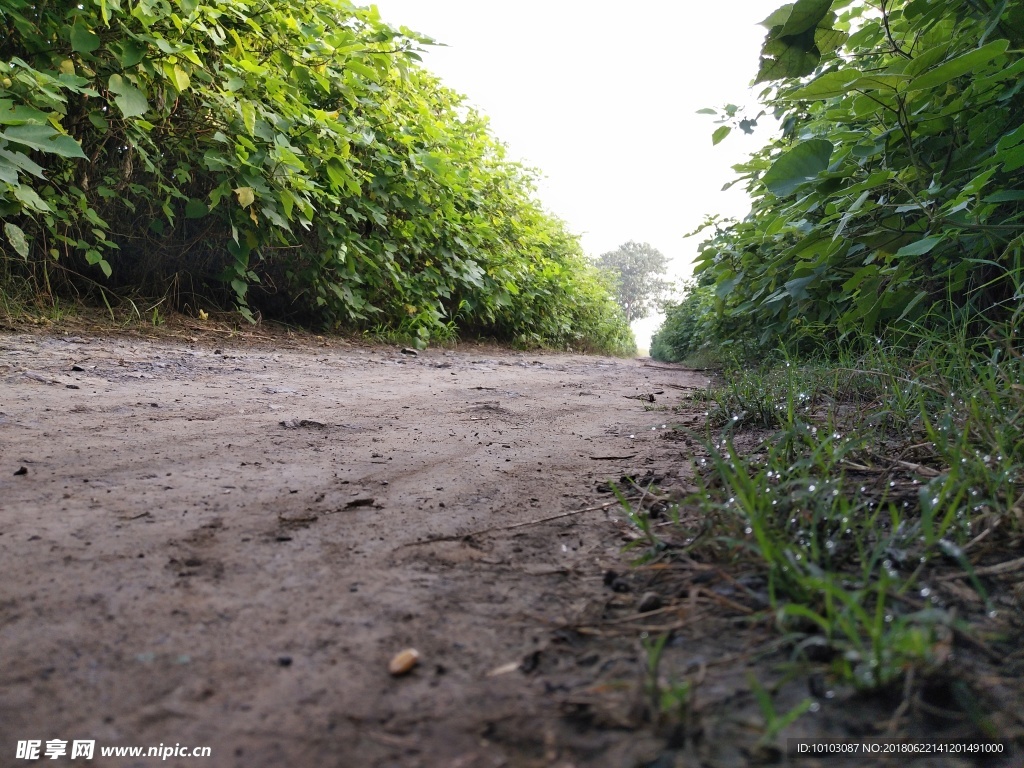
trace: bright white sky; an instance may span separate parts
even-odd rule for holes
[[[671,279],[689,277],[699,238],[683,239],[710,213],[742,217],[750,208],[742,189],[720,190],[734,175],[730,167],[764,144],[771,134],[765,120],[751,138],[736,131],[717,147],[711,145],[714,117],[696,114],[698,109],[735,103],[757,113],[755,95],[748,87],[756,72],[760,47],[767,30],[757,25],[785,0],[728,0],[694,3],[677,0],[641,0],[616,4],[577,0],[517,0],[513,4],[474,0],[376,0],[382,17],[392,25],[409,27],[447,45],[428,49],[423,64],[488,116],[495,136],[509,145],[511,155],[542,171],[539,194],[544,206],[581,235],[584,249],[595,257],[629,240],[650,243],[672,260]],[[653,318],[635,325],[639,345],[645,348],[660,319]]]

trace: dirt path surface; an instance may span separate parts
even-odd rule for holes
[[[642,471],[667,444],[658,440],[665,416],[629,396],[704,383],[699,374],[607,358],[519,354],[494,350],[425,351],[418,354],[309,340],[263,345],[17,334],[0,338],[0,764],[11,764],[17,740],[96,740],[94,765],[339,766],[428,766],[637,765],[657,757],[660,741],[633,730],[644,661],[633,635],[600,642],[564,627],[599,621],[616,601],[634,614],[639,596],[610,589],[605,572],[622,567],[622,512],[598,486],[605,479]],[[211,746],[212,760],[99,758],[99,746]],[[409,646],[420,651],[420,664],[404,678],[388,675],[391,656]]]

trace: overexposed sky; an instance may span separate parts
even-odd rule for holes
[[[719,191],[734,176],[730,168],[768,140],[771,128],[765,120],[751,138],[736,131],[717,147],[712,147],[713,117],[695,114],[698,109],[735,103],[757,113],[754,93],[747,88],[756,73],[759,52],[766,30],[758,25],[784,0],[729,0],[713,3],[687,3],[680,0],[640,0],[617,4],[571,0],[518,0],[510,4],[477,0],[379,0],[376,4],[387,23],[405,26],[435,38],[446,47],[431,47],[424,55],[424,65],[490,117],[493,134],[509,146],[511,156],[539,169],[543,176],[539,191],[543,205],[581,235],[586,251],[595,257],[629,240],[649,242],[672,260],[671,279],[688,277],[699,239],[684,239],[710,212],[741,217],[750,208],[741,190]],[[654,320],[635,326],[639,344],[646,347]]]

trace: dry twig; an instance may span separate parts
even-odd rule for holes
[[[418,546],[447,541],[456,541],[495,532],[511,530],[540,524],[588,512],[604,510],[619,503],[617,499],[600,505],[575,510],[529,521],[503,526],[495,526],[461,534],[432,537],[418,541],[402,543],[399,547]]]

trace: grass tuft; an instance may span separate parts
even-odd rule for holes
[[[833,350],[817,359],[798,361],[781,355],[778,362],[757,368],[733,367],[694,399],[708,409],[703,435],[684,434],[691,445],[700,445],[694,460],[697,489],[675,505],[656,532],[631,510],[630,518],[640,531],[633,546],[648,546],[663,564],[675,557],[728,564],[763,575],[767,609],[758,615],[770,619],[797,659],[827,666],[828,683],[864,691],[894,690],[959,676],[953,665],[955,637],[983,646],[1015,650],[998,600],[1012,584],[991,577],[1018,557],[1024,538],[1024,359],[1010,337],[993,333],[977,338],[921,334]],[[774,734],[790,719],[765,716]]]

